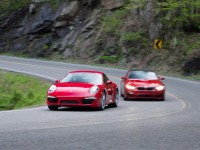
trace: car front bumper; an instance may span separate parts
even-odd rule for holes
[[[65,97],[59,96],[61,97],[52,96],[48,95],[46,101],[48,106],[54,106],[63,107],[61,106],[68,107],[91,107],[96,108],[94,107],[99,107],[101,103],[101,97],[100,95],[84,97]]]
[[[162,91],[142,91],[136,90],[132,91],[130,90],[126,90],[125,93],[126,98],[139,99],[157,99],[159,100],[164,99],[165,95],[165,91],[164,90]]]

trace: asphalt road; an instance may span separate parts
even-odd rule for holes
[[[124,101],[121,97],[118,108],[109,108],[102,111],[96,111],[85,109],[79,109],[65,108],[58,111],[49,111],[45,105],[37,108],[9,111],[0,111],[0,150],[83,150],[200,150],[200,82],[189,81],[174,78],[166,77],[164,81],[167,87],[166,101]],[[69,71],[79,69],[99,70],[105,72],[111,80],[115,82],[119,85],[121,76],[125,75],[126,70],[111,69],[107,68],[72,64],[19,58],[0,56],[0,68],[7,70],[19,72],[41,77],[52,81],[63,78]]]

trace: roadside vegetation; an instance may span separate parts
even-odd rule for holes
[[[0,77],[1,75],[0,82],[0,96],[1,94],[0,101],[0,111],[5,110],[10,110],[24,108],[39,106],[44,105],[45,101],[46,91],[50,85],[48,82],[35,77],[30,77],[30,76],[17,73],[13,73],[1,70],[0,71]]]
[[[32,0],[1,0],[0,3],[0,11],[1,9],[0,16],[0,20],[4,18],[8,15],[13,11],[20,9],[26,6],[31,3]]]

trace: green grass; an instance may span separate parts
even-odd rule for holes
[[[24,108],[31,107],[40,106],[45,104],[45,100],[46,92],[48,88],[51,84],[46,81],[42,80],[36,77],[32,77],[25,75],[17,73],[13,73],[0,70],[0,96],[0,110],[10,110]]]
[[[101,56],[99,60],[101,62],[114,63],[115,63],[119,60],[118,59],[116,55],[112,55],[110,56]]]

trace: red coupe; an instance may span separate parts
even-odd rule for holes
[[[140,99],[138,98],[147,99],[155,99],[164,101],[165,99],[165,86],[162,82],[161,80],[164,80],[164,77],[157,76],[155,72],[148,70],[129,70],[126,75],[122,77],[121,86],[121,96],[124,97],[124,100],[131,99]]]
[[[49,109],[52,110],[56,110],[60,107],[64,106],[65,107],[87,107],[96,108],[100,110],[104,110],[106,106],[110,106],[117,107],[118,105],[118,97],[119,99],[118,89],[117,85],[108,78],[103,72],[84,70],[80,70],[78,71],[74,71],[70,72],[61,80],[56,80],[56,82],[48,89],[47,94],[47,104]]]

